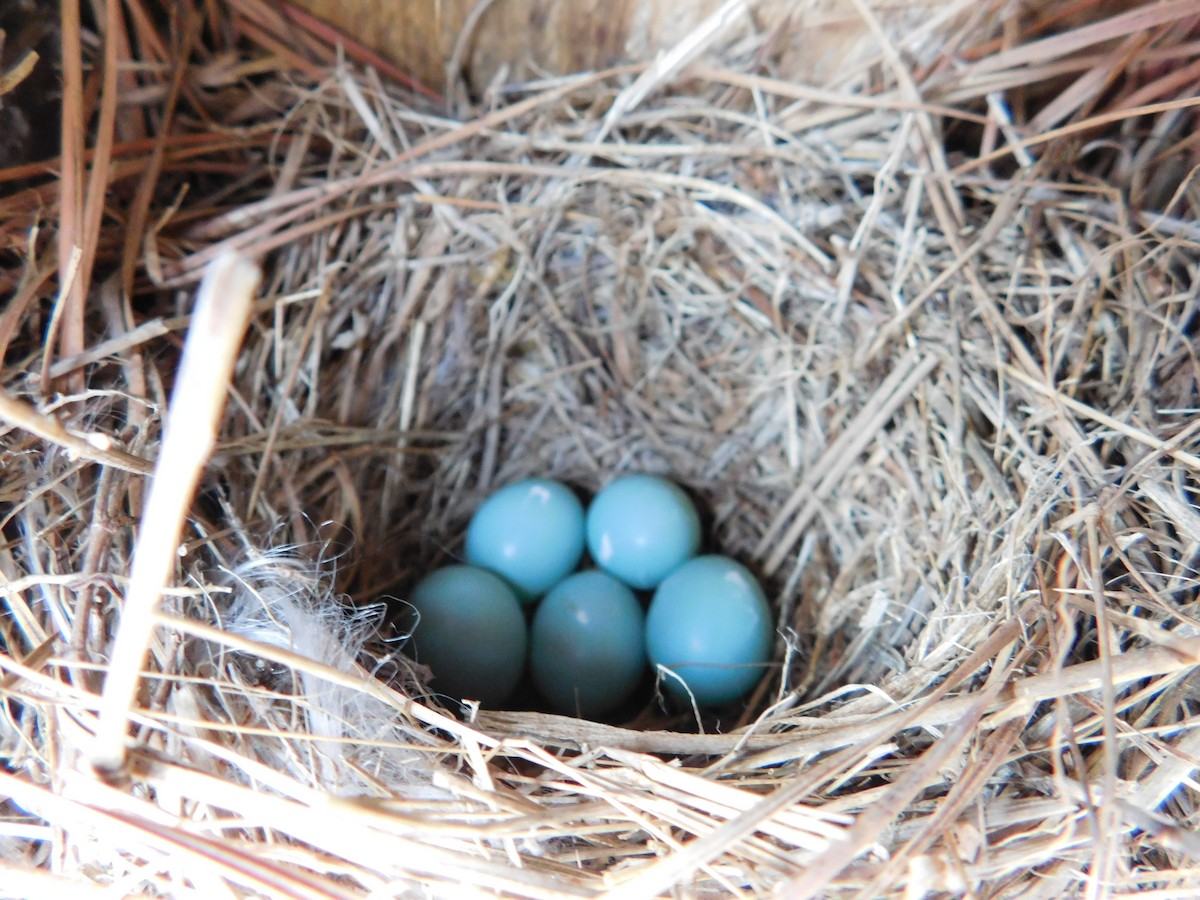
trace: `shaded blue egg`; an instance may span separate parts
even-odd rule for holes
[[[530,603],[575,569],[582,557],[584,546],[584,510],[576,495],[565,485],[551,479],[528,479],[505,486],[493,493],[478,509],[469,523],[466,538],[466,562],[499,574],[513,586],[522,602]]]
[[[502,705],[515,688],[524,670],[527,644],[526,625],[521,605],[510,586],[493,573],[469,566],[454,565],[436,570],[424,578],[410,594],[411,656],[432,670],[431,690],[460,699],[479,700],[485,707],[496,708]]]
[[[735,561],[724,556],[711,555],[694,558],[673,571],[656,590],[646,616],[646,652],[652,666],[669,668],[670,673],[661,673],[660,682],[673,695],[686,699],[691,695],[699,706],[719,706],[743,697],[763,677],[770,657],[774,627],[764,592],[751,572]]]
[[[535,685],[556,712],[588,718],[600,716],[620,706],[634,692],[645,666],[644,616],[637,598],[627,586],[601,571],[592,570],[571,575],[551,589],[538,606],[530,629],[530,670]]]
[[[696,554],[700,545],[700,521],[695,507],[688,495],[677,485],[662,477],[645,474],[634,474],[620,477],[601,490],[589,506],[586,523],[588,549],[599,567],[637,589],[653,589],[675,568]]]

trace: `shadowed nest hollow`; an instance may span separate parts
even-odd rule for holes
[[[242,0],[169,14],[153,4],[91,5],[102,21],[62,24],[62,154],[0,170],[5,248],[0,513],[3,858],[22,894],[101,887],[174,896],[605,896],[1066,896],[1101,890],[1178,897],[1199,891],[1192,672],[1197,663],[1198,437],[1196,155],[1197,15],[1181,2],[1044,22],[999,3],[956,4],[819,90],[773,76],[770,34],[690,59],[492,86],[474,107],[452,106],[401,86],[261,3]],[[529,710],[460,709],[406,656],[388,612],[425,571],[458,558],[469,514],[494,487],[527,476],[559,477],[586,495],[629,470],[669,474],[702,506],[708,543],[761,575],[778,625],[772,668],[746,703],[697,720],[650,697],[630,720],[597,724]],[[111,658],[151,472],[203,268],[228,249],[257,260],[264,270],[212,452],[191,505],[130,720],[128,769],[112,784],[89,764],[105,672],[133,662]],[[21,94],[0,97],[19,120]]]

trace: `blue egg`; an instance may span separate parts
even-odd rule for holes
[[[698,552],[700,542],[700,523],[696,509],[687,494],[675,484],[661,477],[643,474],[621,476],[601,490],[588,509],[586,526],[588,548],[597,565],[615,577],[638,589],[655,588],[671,571]]]
[[[690,694],[700,706],[716,706],[734,701],[749,691],[762,677],[772,649],[773,622],[762,588],[748,569],[727,557],[711,555],[689,560],[669,575],[656,590],[646,617],[646,651],[652,666],[669,668],[660,681],[673,694],[686,699]]]
[[[516,686],[524,670],[527,641],[525,620],[521,605],[511,588],[495,574],[471,566],[454,565],[436,570],[421,581],[409,596],[415,620],[412,630],[413,654],[417,661],[428,666],[434,675],[431,689],[457,698],[477,700],[487,707],[495,708],[503,704]]]
[[[560,713],[590,718],[609,712],[625,701],[636,687],[645,666],[643,613],[636,597],[627,586],[603,572],[593,570],[574,574],[555,586],[540,603],[533,620],[530,635],[530,669],[534,683],[553,708]]]
[[[466,555],[468,563],[497,573],[512,585],[523,602],[530,603],[576,568],[582,556],[584,547],[584,512],[581,503],[571,490],[559,482],[547,479],[530,479],[511,484],[496,491],[478,509],[470,521],[466,537]]]

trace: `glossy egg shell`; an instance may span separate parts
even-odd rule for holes
[[[653,596],[646,618],[646,651],[651,665],[665,667],[675,674],[662,673],[660,683],[671,693],[686,700],[690,694],[700,706],[717,706],[739,699],[762,678],[772,649],[773,624],[768,604],[756,579],[746,568],[728,557],[710,555],[695,558],[683,564],[664,580]]]
[[[575,494],[562,483],[548,479],[528,479],[499,488],[479,507],[469,523],[466,538],[466,557],[469,564],[495,572],[511,584],[522,601],[530,603],[575,569],[582,557],[584,546],[584,509]]]
[[[530,672],[535,685],[556,712],[588,718],[598,717],[621,705],[635,689],[645,668],[644,616],[637,598],[627,586],[603,572],[593,570],[574,574],[552,588],[539,604],[530,629]]]
[[[412,626],[412,653],[418,662],[429,666],[434,676],[430,686],[435,692],[461,699],[479,700],[487,708],[498,708],[509,697],[523,673],[527,646],[526,625],[521,605],[511,588],[495,574],[469,566],[455,565],[439,569],[424,578],[411,593],[409,600],[415,622]]]
[[[700,545],[700,521],[694,504],[680,487],[667,479],[648,474],[634,474],[620,477],[602,489],[589,506],[587,514],[587,543],[592,557],[601,569],[637,589],[654,589],[672,570],[696,554]]]

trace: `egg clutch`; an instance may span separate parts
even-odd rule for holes
[[[586,510],[569,487],[549,479],[529,479],[500,488],[482,504],[471,519],[466,536],[466,564],[436,569],[410,593],[412,654],[432,671],[437,692],[499,708],[513,692],[528,665],[533,684],[552,708],[561,713],[593,718],[612,711],[632,696],[649,661],[668,692],[702,706],[719,706],[744,696],[762,676],[771,650],[773,628],[769,608],[758,581],[744,566],[722,555],[697,556],[701,542],[700,518],[688,495],[673,482],[651,474],[621,475],[598,493]],[[654,591],[646,613],[635,591]],[[598,568],[577,571],[586,550]],[[532,609],[531,623],[526,627],[526,609]]]

